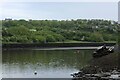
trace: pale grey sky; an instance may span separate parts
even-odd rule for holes
[[[117,22],[118,18],[118,3],[116,2],[7,2],[3,4],[2,3],[1,10],[2,8],[2,12],[0,18],[1,19],[7,18],[20,19],[53,19],[57,20],[66,19],[103,19],[116,20]]]

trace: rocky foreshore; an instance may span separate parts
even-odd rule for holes
[[[79,72],[71,74],[72,77],[73,75],[73,80],[120,80],[120,70],[116,68],[112,69],[108,71],[105,71],[100,68],[96,66],[91,66],[84,68],[79,71]]]

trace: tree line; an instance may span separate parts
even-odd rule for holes
[[[117,22],[109,20],[92,19],[90,20],[85,19],[69,20],[27,20],[29,21],[23,19],[19,20],[2,20],[2,42],[5,43],[41,43],[58,42],[74,42],[72,41],[81,42],[101,42],[112,41],[116,41],[118,36],[118,31],[117,31],[119,26],[120,26]]]

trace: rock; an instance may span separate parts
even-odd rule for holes
[[[37,71],[35,71],[34,74],[37,75]]]

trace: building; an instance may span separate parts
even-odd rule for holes
[[[5,18],[5,21],[11,21],[13,19],[9,18]]]

